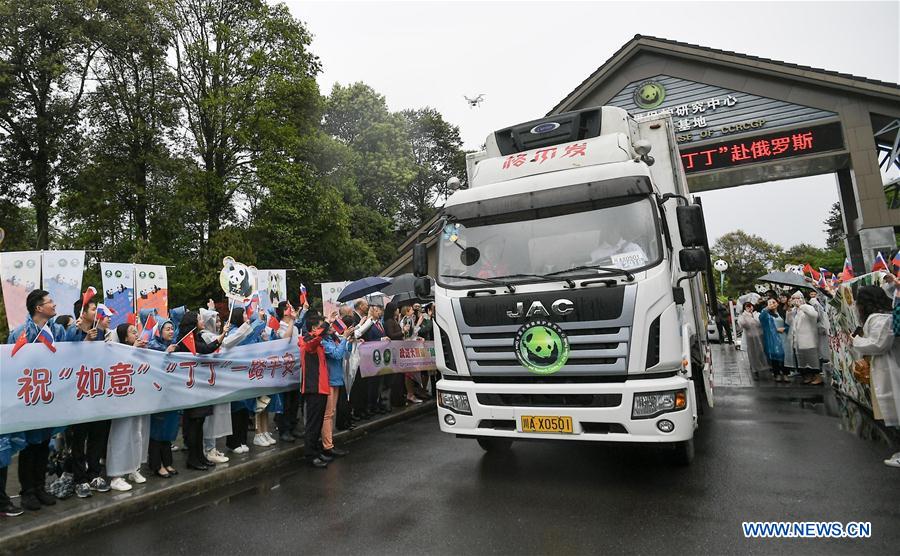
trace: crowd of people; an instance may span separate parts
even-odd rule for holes
[[[145,473],[167,480],[180,473],[174,465],[173,451],[187,450],[186,468],[201,472],[230,460],[225,451],[235,454],[303,439],[305,460],[315,468],[326,468],[333,459],[350,453],[334,444],[334,430],[352,430],[357,423],[391,411],[393,407],[419,403],[433,396],[429,389],[429,373],[359,377],[358,346],[367,341],[432,339],[433,306],[414,304],[370,305],[362,298],[325,316],[304,302],[297,310],[286,300],[273,307],[270,314],[231,305],[226,314],[220,315],[211,299],[207,307],[194,311],[181,307],[170,310],[167,319],[143,309],[136,320],[144,330],[152,314],[156,323],[148,340],[134,323],[110,327],[109,318],[98,313],[96,301],[74,303],[73,315],[57,315],[57,306],[47,291],[36,289],[27,296],[27,321],[10,333],[8,344],[22,338],[31,343],[47,325],[57,342],[105,341],[165,352],[187,352],[186,337],[191,336],[197,354],[225,352],[236,347],[285,337],[299,346],[301,375],[299,388],[258,398],[159,413],[0,435],[0,515],[12,517],[55,504],[58,498],[89,498],[94,492],[131,491],[133,483],[146,483]],[[6,493],[8,471],[14,453],[18,453],[19,506]],[[47,486],[48,470],[52,470],[57,479]],[[270,316],[278,320],[277,330],[271,323]],[[177,443],[180,429],[184,445]]]
[[[742,338],[741,344],[754,379],[759,380],[761,371],[771,371],[774,382],[792,382],[795,378],[810,386],[823,384],[822,371],[830,360],[827,314],[816,290],[777,293],[771,289],[766,296],[744,301],[736,323]],[[861,365],[867,369],[865,379],[870,383],[873,406],[877,406],[886,426],[900,428],[900,341],[894,340],[900,332],[900,279],[886,273],[882,286],[860,286],[854,296],[860,325],[851,333],[852,349],[855,358],[854,367]],[[731,340],[729,312],[720,306],[717,321],[723,341]],[[900,451],[883,461],[886,465],[900,468]]]

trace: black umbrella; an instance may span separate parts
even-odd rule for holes
[[[337,299],[338,302],[344,302],[363,297],[370,294],[381,291],[385,287],[391,284],[391,278],[376,277],[368,277],[352,282],[345,287]]]
[[[397,305],[409,305],[422,302],[424,299],[417,295],[415,291],[415,284],[416,278],[412,273],[408,273],[397,276],[393,279],[391,284],[382,290],[385,295],[392,296],[391,302]]]

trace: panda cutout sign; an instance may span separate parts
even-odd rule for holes
[[[255,266],[248,266],[242,263],[236,261],[231,257],[225,257],[223,260],[223,266],[219,278],[220,284],[227,297],[236,301],[242,301],[249,300],[257,288],[257,276],[258,272]]]

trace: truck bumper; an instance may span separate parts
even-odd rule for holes
[[[587,441],[660,443],[685,441],[693,437],[696,422],[695,397],[691,380],[678,376],[664,378],[631,380],[614,383],[572,384],[494,384],[476,383],[469,380],[440,380],[437,384],[438,392],[466,393],[472,415],[463,414],[438,405],[438,418],[442,432],[465,436],[488,436],[518,439],[579,440]],[[621,401],[615,407],[601,407],[514,405],[497,405],[499,396],[484,396],[491,395],[517,394],[524,398],[535,395],[540,396],[602,394],[621,395]],[[684,409],[668,412],[649,418],[632,419],[634,394],[641,392],[656,392],[686,388],[688,402]],[[572,417],[572,433],[545,433],[523,432],[521,416],[559,417]],[[671,432],[663,432],[657,425],[662,420],[667,420],[675,425]]]

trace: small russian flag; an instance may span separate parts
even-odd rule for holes
[[[305,285],[301,283],[300,290],[300,297],[299,299],[301,307],[304,305],[308,304],[307,295],[307,289]]]
[[[849,258],[845,258],[844,266],[841,275],[841,281],[845,282],[853,279],[854,275],[851,263],[850,264]]]
[[[344,324],[340,318],[338,318],[333,322],[333,326],[335,330],[338,334],[343,334],[346,329],[346,325]]]
[[[48,322],[40,331],[36,339],[45,345],[50,351],[55,353],[57,351],[54,345],[54,338]]]
[[[894,256],[892,260],[892,265],[898,269],[899,271],[900,269],[900,251],[898,251]]]
[[[827,284],[824,272],[821,272],[819,278],[817,282],[818,287],[822,288],[823,289],[827,287]]]
[[[890,272],[887,261],[879,250],[873,263],[872,272],[875,272],[881,270],[886,272]]]
[[[100,320],[110,317],[118,313],[115,310],[101,303],[97,305],[97,319]]]

